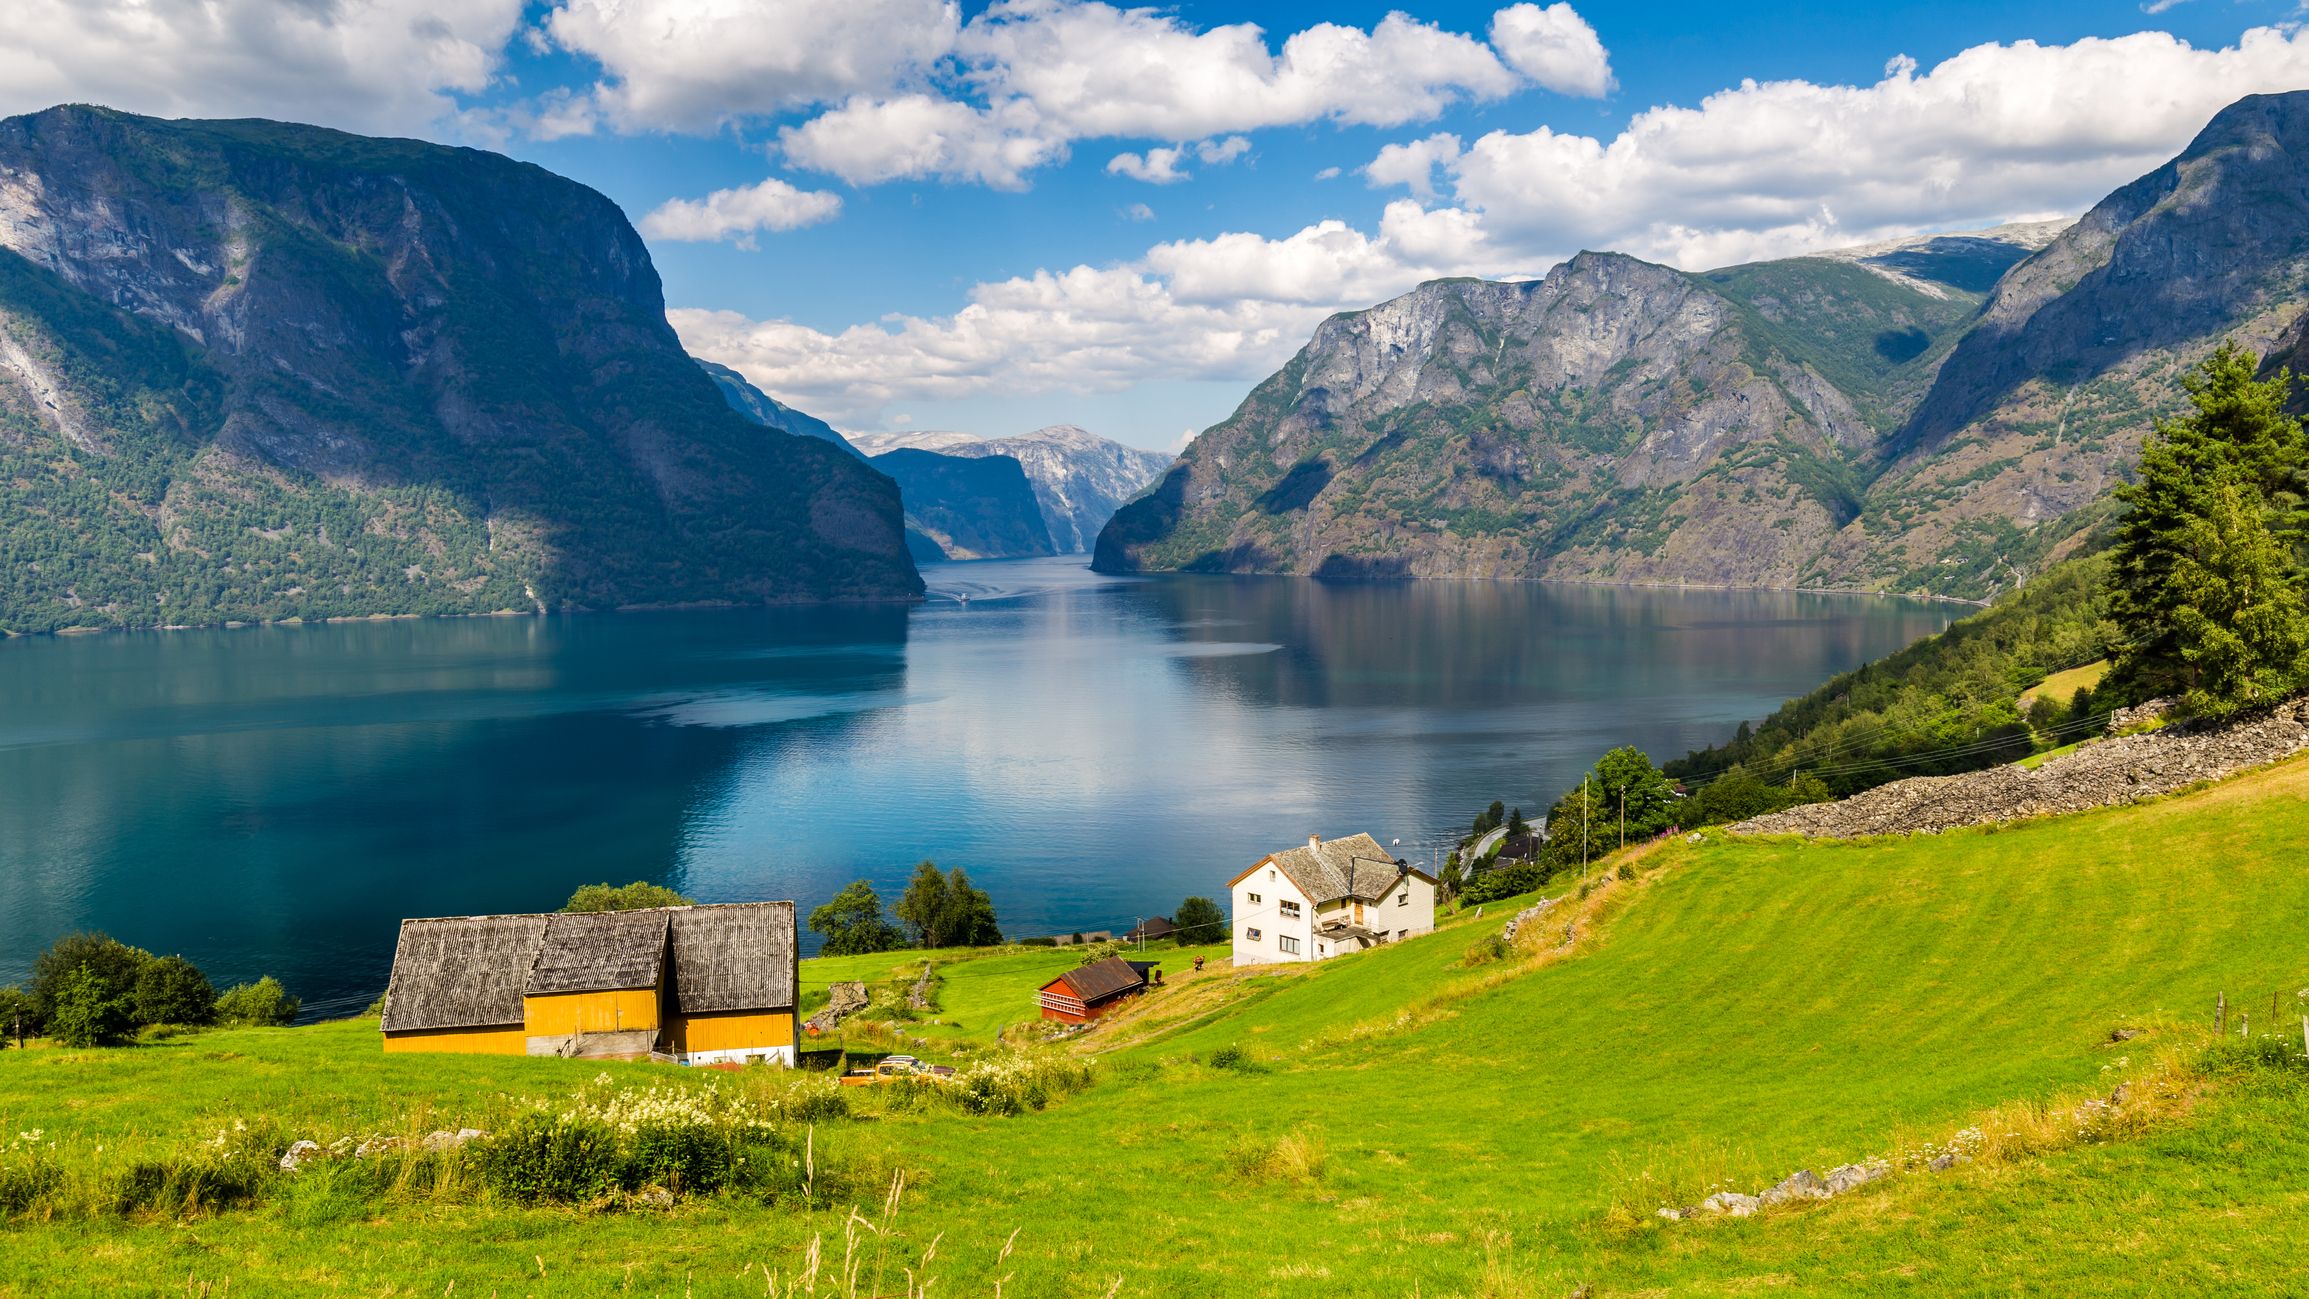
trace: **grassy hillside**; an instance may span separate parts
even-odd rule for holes
[[[2220,990],[2264,1029],[2273,991],[2298,1054],[2309,887],[2295,860],[2309,829],[2309,761],[2299,761],[2176,800],[1988,831],[1873,842],[1673,841],[1630,863],[1634,877],[1559,907],[1504,959],[1466,963],[1512,908],[1453,918],[1437,935],[1315,968],[1189,978],[1093,1036],[1097,1082],[1041,1112],[1000,1119],[905,1107],[818,1126],[815,1151],[829,1181],[872,1213],[883,1177],[902,1168],[911,1183],[886,1247],[913,1265],[935,1238],[937,1293],[1026,1295],[1563,1295],[1587,1283],[1599,1294],[2281,1293],[2302,1243],[2309,1179],[2304,1071],[2205,1065],[2200,1026]],[[141,1292],[258,1294],[761,1294],[766,1266],[790,1278],[813,1234],[841,1255],[843,1212],[700,1198],[665,1213],[595,1213],[423,1198],[335,1201],[302,1177],[256,1207],[193,1215],[64,1213],[0,1229],[0,1295],[70,1290],[92,1265]],[[604,1069],[567,1062],[382,1056],[368,1022],[215,1034],[125,1052],[0,1052],[0,1134],[40,1128],[79,1169],[208,1138],[239,1116],[318,1136],[499,1122],[508,1096],[557,1096]],[[1908,1173],[1831,1203],[1735,1221],[1664,1223],[1648,1215],[1723,1180],[1750,1192],[1794,1169],[1921,1152],[1971,1124],[1988,1132],[1984,1156],[1944,1174]],[[953,1014],[983,1020],[1028,993],[1042,967],[1014,952],[950,969]],[[2125,1121],[2080,1133],[2061,1116],[2126,1080],[2137,1094]],[[617,1077],[696,1085],[692,1073],[610,1065]],[[905,1292],[894,1264],[881,1292]]]
[[[2025,698],[2056,676],[2104,659],[2112,635],[2104,610],[2108,557],[2098,554],[2062,562],[1989,608],[1905,649],[1837,677],[1805,695],[1789,701],[1753,729],[1743,724],[1733,740],[1666,764],[1665,771],[1692,784],[1704,784],[1736,766],[1772,785],[1799,775],[1817,777],[1828,792],[1840,796],[1910,776],[1937,775],[1982,769],[2097,732],[2107,700],[2076,716],[2069,712],[2076,686],[2048,696],[2056,711],[2031,719]]]

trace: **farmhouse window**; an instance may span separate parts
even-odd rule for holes
[[[1254,893],[1248,894],[1248,902],[1252,905],[1257,905],[1261,903],[1262,899],[1260,894]]]
[[[1289,900],[1280,900],[1279,905],[1282,914],[1287,917],[1295,918],[1301,915],[1301,907],[1298,902]]]
[[[1397,906],[1404,907],[1408,906],[1409,900],[1408,892],[1407,890],[1397,895]]]
[[[1251,927],[1245,930],[1246,941],[1259,941],[1262,937],[1262,932],[1259,928]]]
[[[1279,949],[1287,954],[1298,954],[1301,949],[1300,940],[1295,937],[1284,935],[1278,938]]]

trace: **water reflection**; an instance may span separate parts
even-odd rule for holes
[[[29,641],[0,645],[0,981],[19,976],[38,946],[66,928],[95,924],[155,950],[182,951],[227,980],[272,970],[316,1000],[374,995],[401,915],[549,908],[583,882],[657,879],[707,899],[794,896],[809,904],[863,874],[893,894],[917,858],[964,866],[991,891],[1011,932],[1123,926],[1216,886],[1258,851],[1309,833],[1367,829],[1414,852],[1495,795],[1536,806],[1606,744],[1631,739],[1665,755],[1702,743],[1822,678],[1939,627],[1944,610],[1873,599],[1464,583],[1353,587],[1255,579],[1107,580],[1065,559],[934,569],[929,603],[899,608],[388,624]]]

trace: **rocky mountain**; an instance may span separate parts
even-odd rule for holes
[[[2151,422],[2180,408],[2182,376],[2225,336],[2280,360],[2295,353],[2309,315],[2309,92],[2247,97],[2220,113],[2175,160],[2111,195],[2047,247],[2004,277],[1893,443],[1866,510],[1845,529],[1818,574],[1837,585],[1974,589],[2003,585],[2106,514],[2106,493],[2128,469]]]
[[[1058,553],[1087,553],[1101,530],[1122,504],[1157,479],[1175,458],[1167,454],[1130,447],[1071,425],[1054,425],[1016,436],[986,439],[947,430],[856,435],[861,444],[884,450],[907,447],[966,457],[1009,456],[1020,461],[1039,501],[1054,545]]]
[[[697,363],[717,385],[730,408],[754,422],[792,435],[817,438],[832,443],[861,461],[868,457],[831,425],[816,417],[781,403],[755,387],[733,368],[700,359]]]
[[[0,539],[0,627],[33,630],[362,615],[911,596],[919,592],[894,485],[833,446],[808,437],[764,439],[684,354],[664,317],[661,287],[642,241],[611,202],[588,188],[494,154],[268,122],[163,121],[70,106],[0,122]]]
[[[1327,576],[1532,577],[1797,586],[1861,506],[1864,473],[1980,304],[1982,263],[2011,265],[2032,252],[2032,230],[1912,242],[1860,258],[1802,258],[1692,275],[1617,254],[1584,253],[1532,283],[1436,282],[1368,311],[1332,317],[1285,369],[1260,385],[1232,418],[1201,435],[1155,490],[1124,508],[1099,538],[1096,566],[1105,572],[1147,569],[1308,573]]]
[[[964,457],[902,447],[873,457],[870,463],[897,483],[905,504],[906,543],[917,560],[1008,558],[1044,556],[1054,553],[1036,496],[1018,460],[1006,456]]]
[[[2075,225],[2018,226],[1689,274],[1611,254],[1585,253],[1530,284],[1438,281],[1375,309],[1335,317],[1228,420],[1200,436],[1157,488],[1125,508],[1100,536],[1095,566],[1104,571],[1179,569],[1369,576],[1499,576],[1767,586],[1822,585],[1987,596],[2062,553],[2108,509],[2102,503],[2154,418],[2178,406],[2181,375],[2223,335],[2278,353],[2309,352],[2309,92],[2248,98],[2221,113],[2177,160],[2111,196]]]

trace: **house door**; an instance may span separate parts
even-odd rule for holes
[[[1364,920],[1364,905],[1359,901],[1353,903],[1353,918],[1355,923],[1362,924]]]

